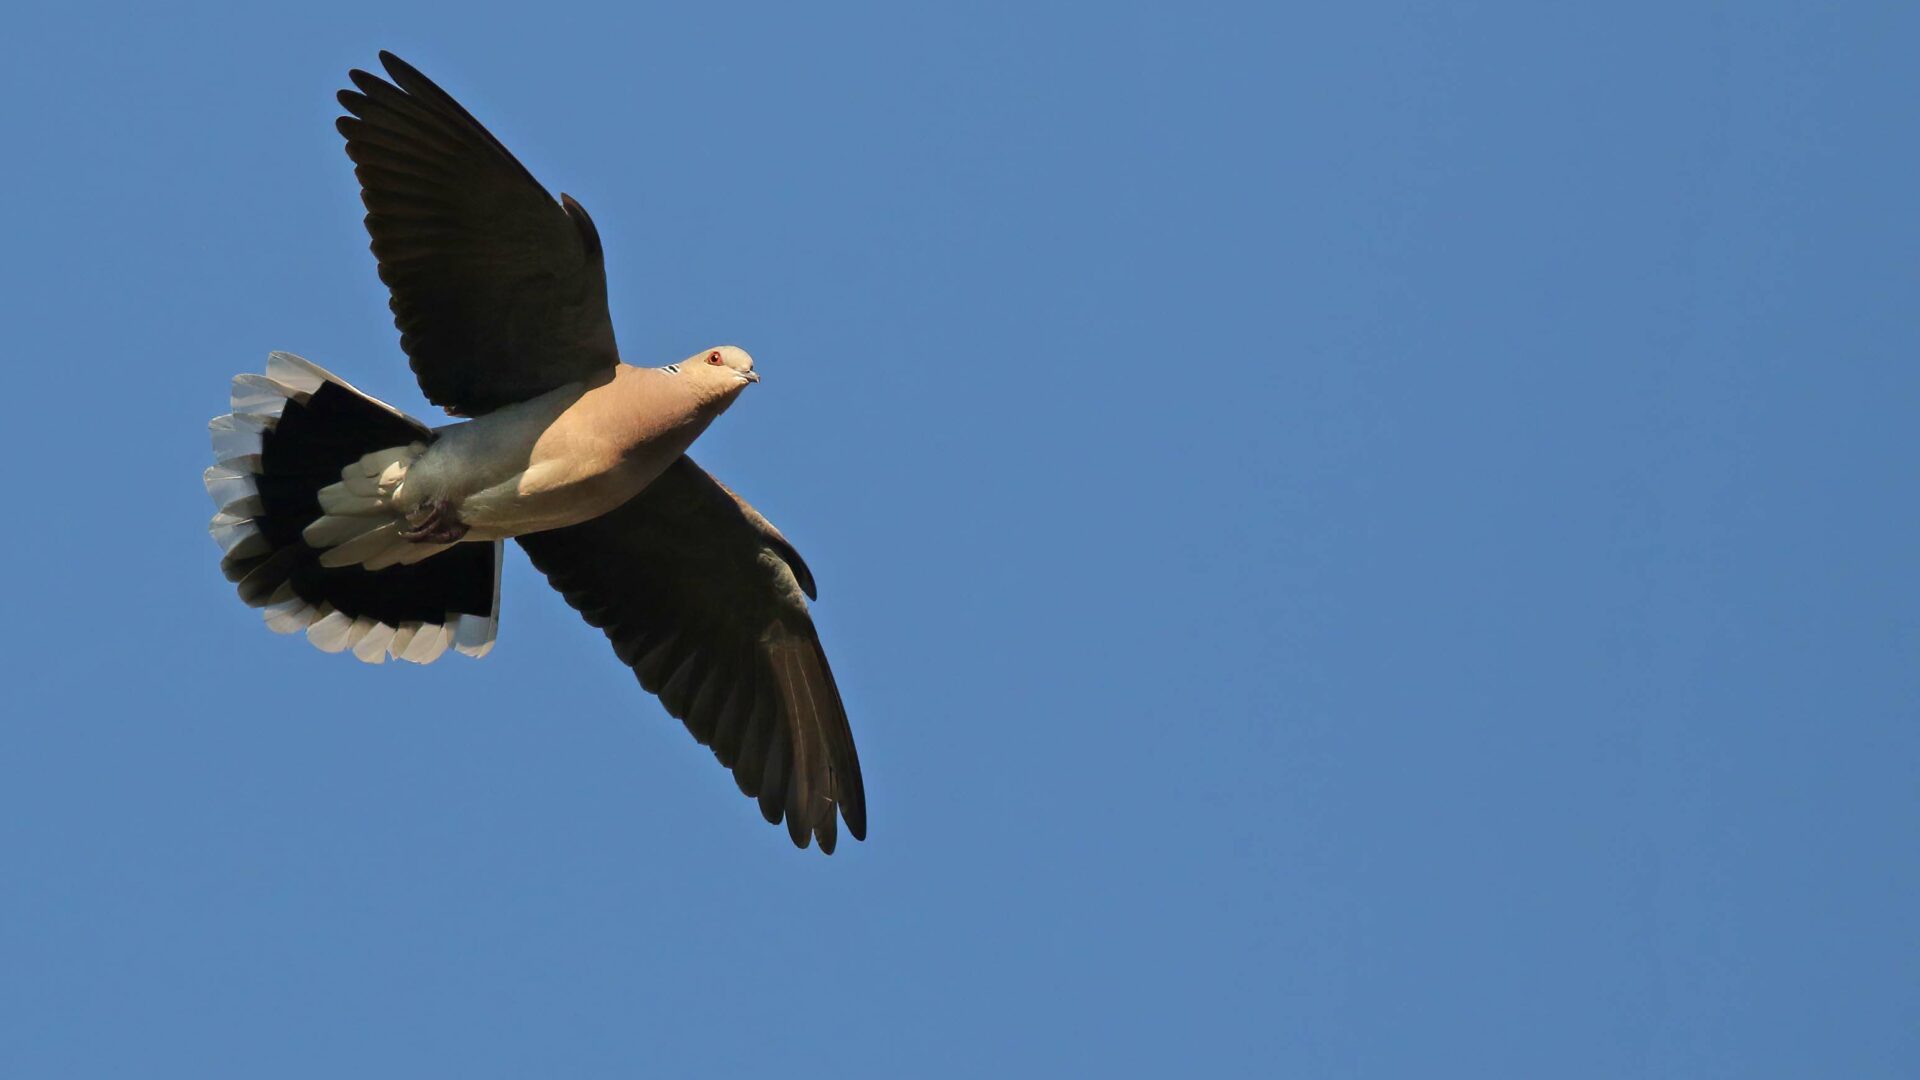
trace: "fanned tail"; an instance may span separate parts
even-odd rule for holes
[[[296,355],[271,353],[265,374],[242,374],[233,379],[232,412],[209,423],[216,464],[205,472],[205,485],[218,510],[209,529],[223,549],[222,570],[249,606],[261,609],[268,627],[281,634],[304,630],[313,645],[327,652],[351,650],[360,660],[380,664],[388,657],[428,664],[450,648],[477,657],[490,649],[497,631],[500,543],[410,544],[386,534],[399,527],[378,501],[381,478],[404,455],[415,454],[434,438],[429,428]],[[304,535],[325,517],[315,536]]]

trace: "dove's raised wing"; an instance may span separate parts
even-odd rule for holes
[[[365,221],[405,352],[427,398],[457,415],[476,416],[608,369],[617,362],[599,237],[583,207],[565,195],[558,204],[530,173],[455,100],[405,62],[384,51],[379,55],[392,83],[360,70],[349,73],[359,91],[342,91],[338,98],[349,114],[336,122],[362,187]]]

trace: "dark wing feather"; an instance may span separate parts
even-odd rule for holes
[[[475,416],[571,382],[590,378],[618,362],[607,305],[603,257],[598,235],[584,209],[566,195],[557,203],[530,173],[458,103],[408,64],[383,51],[380,56],[392,83],[357,69],[349,74],[358,91],[341,91],[339,101],[350,114],[337,121],[361,186],[368,230],[404,348],[425,396],[453,414]]]
[[[846,713],[802,594],[813,594],[812,578],[791,546],[764,518],[689,459],[682,456],[642,493],[607,515],[585,523],[517,538],[535,565],[589,623],[604,630],[620,659],[633,668],[642,684],[730,769],[742,793],[757,798],[768,822],[786,821],[792,840],[804,848],[812,837],[830,854],[836,841],[836,807],[854,838],[866,838],[865,801],[858,760]]]

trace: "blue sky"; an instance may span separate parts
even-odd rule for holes
[[[1920,1059],[1920,641],[1914,419],[1920,407],[1915,12],[1888,4],[1127,6],[341,5],[16,10],[0,35],[7,331],[6,717],[0,729],[0,1068],[9,1077],[1159,1074],[1364,1077],[1902,1076]],[[229,376],[295,350],[422,416],[373,270],[331,94],[383,47],[410,59],[466,103],[549,185],[584,201],[605,238],[615,321],[629,361],[659,364],[720,341],[746,345],[768,377],[701,440],[696,456],[775,519],[806,555],[867,775],[873,835],[830,859],[794,850],[514,552],[498,649],[483,661],[369,668],[269,634],[220,579],[199,477]]]

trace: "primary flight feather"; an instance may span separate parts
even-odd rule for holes
[[[211,422],[216,463],[205,475],[226,574],[277,633],[303,631],[315,646],[378,664],[389,657],[426,664],[449,650],[484,656],[497,632],[501,542],[513,538],[571,606],[606,634],[617,656],[720,761],[771,823],[785,822],[794,843],[833,852],[839,818],[857,840],[866,837],[864,790],[847,716],[808,610],[814,579],[792,544],[753,508],[684,455],[691,442],[760,376],[744,350],[722,345],[656,368],[621,362],[608,314],[601,243],[587,211],[565,194],[558,201],[454,99],[404,61],[381,52],[386,79],[355,69],[338,124],[368,211],[365,221],[404,349],[426,398],[466,421],[433,428],[364,394],[328,371],[289,353],[272,354],[265,373],[236,376],[230,413]]]

